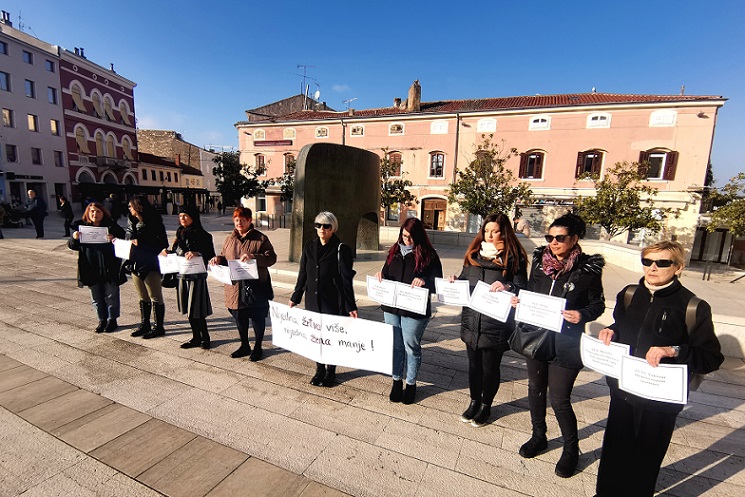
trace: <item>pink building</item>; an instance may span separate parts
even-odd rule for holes
[[[476,145],[489,135],[509,148],[515,147],[521,155],[507,162],[517,177],[529,184],[537,203],[522,209],[535,229],[540,231],[558,210],[566,210],[578,196],[594,195],[593,183],[577,179],[584,172],[603,173],[617,162],[647,160],[651,165],[648,182],[660,191],[656,201],[658,205],[675,209],[679,217],[666,221],[665,236],[675,235],[690,248],[698,222],[700,195],[709,161],[718,111],[727,100],[720,96],[668,95],[632,95],[597,93],[550,95],[428,102],[421,102],[419,82],[414,82],[407,100],[395,99],[392,107],[349,111],[306,110],[258,121],[253,119],[236,124],[242,163],[266,169],[265,178],[281,177],[287,162],[295,157],[305,144],[325,141],[344,144],[369,150],[381,155],[386,147],[393,160],[400,160],[407,179],[413,182],[411,190],[420,202],[384,213],[387,223],[397,224],[398,220],[414,214],[434,229],[462,231],[471,230],[479,223],[447,200],[447,192],[458,168],[465,168],[474,157]],[[259,210],[278,215],[287,210],[278,199],[278,192],[269,189],[258,204]]]

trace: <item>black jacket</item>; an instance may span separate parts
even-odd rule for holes
[[[179,256],[183,256],[188,252],[196,252],[200,253],[206,267],[211,258],[215,257],[215,253],[212,235],[200,226],[196,226],[193,224],[186,228],[180,226],[177,231],[175,240],[171,247],[170,252],[175,253]],[[178,275],[179,278],[186,279],[194,279],[207,278],[207,273],[200,274]]]
[[[565,298],[566,302],[565,310],[576,310],[580,312],[581,318],[577,324],[570,323],[564,319],[561,334],[554,334],[550,335],[554,342],[556,358],[550,362],[562,367],[581,368],[580,349],[580,337],[584,332],[586,323],[593,321],[602,315],[605,310],[605,301],[602,283],[602,269],[606,263],[601,255],[589,255],[582,253],[571,270],[554,280],[544,273],[542,266],[542,255],[545,247],[537,247],[534,251],[530,277],[528,281],[527,290],[538,293]]]
[[[69,202],[66,202],[60,206],[60,209],[62,217],[67,221],[72,221],[74,217],[73,211],[71,206]]]
[[[105,282],[116,282],[121,285],[126,279],[126,275],[121,274],[121,259],[115,257],[113,244],[109,243],[101,244],[82,244],[71,236],[68,241],[68,248],[79,252],[78,259],[78,286],[83,287]],[[124,230],[112,220],[104,220],[100,226],[107,227],[110,234],[117,238],[124,238]],[[93,224],[78,220],[71,225],[73,232],[78,231],[80,226],[91,226]]]
[[[290,300],[298,305],[305,294],[305,308],[311,311],[335,315],[348,315],[349,312],[357,310],[353,287],[353,262],[351,248],[341,243],[338,237],[334,233],[324,247],[317,238],[306,243],[302,253],[301,257],[296,285]],[[324,254],[319,258],[319,252]]]
[[[650,347],[680,346],[679,357],[662,359],[662,363],[688,365],[689,377],[696,373],[704,374],[717,370],[724,360],[714,329],[710,305],[703,300],[698,303],[694,332],[689,336],[685,320],[685,316],[688,302],[695,295],[683,286],[676,277],[671,285],[652,293],[646,288],[642,279],[628,307],[624,306],[625,287],[618,295],[614,313],[614,322],[610,327],[614,332],[613,341],[629,345],[633,356],[644,359]],[[681,411],[684,405],[661,402],[642,398],[619,389],[617,380],[609,377],[607,381],[614,395],[618,395],[630,403],[656,411],[673,413]]]
[[[141,222],[135,217],[129,215],[126,233],[126,240],[137,240],[137,246],[133,246],[130,260],[127,263],[131,272],[141,278],[145,278],[149,272],[154,271],[159,272],[159,265],[157,257],[168,245],[167,237],[165,228],[161,219],[157,218],[150,219],[145,222]]]
[[[399,247],[390,263],[386,262],[382,269],[383,279],[396,281],[409,284],[416,278],[424,280],[426,288],[432,293],[436,291],[434,282],[435,278],[442,278],[442,265],[437,253],[433,249],[431,263],[420,272],[415,271],[415,257],[413,251],[406,255],[404,258],[401,254]],[[425,315],[418,314],[410,311],[386,306],[382,306],[382,311],[406,317],[419,319],[431,316],[431,303],[428,298],[426,311]]]
[[[508,321],[504,323],[476,311],[468,307],[463,307],[461,318],[461,338],[471,349],[488,348],[497,348],[508,349],[507,341],[514,330],[514,313],[510,313]],[[472,293],[479,280],[489,284],[499,281],[509,287],[510,292],[517,293],[518,289],[523,289],[527,287],[527,261],[521,257],[519,263],[517,274],[512,275],[508,272],[505,276],[502,275],[503,267],[490,260],[483,259],[477,256],[476,260],[480,266],[465,265],[458,279],[469,281],[470,290]]]

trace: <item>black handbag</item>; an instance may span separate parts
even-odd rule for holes
[[[514,330],[508,341],[510,349],[532,359],[547,362],[555,358],[554,336],[556,332],[525,323],[517,322]]]
[[[177,273],[169,273],[162,275],[161,286],[164,288],[175,288],[178,286],[178,282]]]

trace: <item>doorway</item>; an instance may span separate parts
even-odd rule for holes
[[[446,217],[447,201],[444,199],[438,199],[422,199],[422,219],[425,229],[440,230],[444,230]]]

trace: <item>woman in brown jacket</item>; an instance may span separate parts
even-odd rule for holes
[[[268,237],[255,229],[252,223],[252,212],[250,208],[238,207],[232,212],[235,229],[225,240],[221,252],[210,261],[211,265],[227,265],[229,260],[238,260],[245,262],[253,258],[257,262],[259,280],[241,280],[225,286],[225,298],[226,306],[236,322],[242,345],[230,357],[237,358],[248,356],[250,361],[258,361],[263,357],[262,344],[265,328],[265,321],[269,308],[269,302],[274,296],[268,268],[276,263],[277,256]],[[249,321],[253,322],[255,340],[253,352],[248,341]]]

